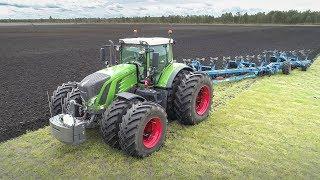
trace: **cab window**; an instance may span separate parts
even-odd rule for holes
[[[136,63],[139,65],[138,72],[139,70],[139,75],[138,75],[140,79],[144,79],[145,78],[147,74],[147,70],[146,66],[147,66],[146,62],[146,58],[145,47],[140,45],[133,45],[129,44],[127,45],[122,45],[120,57],[121,61],[121,63]]]
[[[144,52],[144,47],[140,45],[125,45],[122,47],[121,54],[121,63],[126,63],[135,62],[133,61],[139,62],[143,64],[145,63]]]
[[[152,46],[149,48],[153,50],[150,55],[152,55],[149,57],[153,57],[153,53],[159,53],[159,66],[157,68],[158,70],[162,70],[163,69],[167,66],[168,62],[168,56],[169,46],[165,44],[166,45],[160,45]]]

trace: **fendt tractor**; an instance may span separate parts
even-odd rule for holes
[[[80,82],[70,82],[62,84],[54,91],[49,103],[51,115],[50,122],[53,136],[62,142],[75,145],[82,143],[86,140],[86,128],[100,126],[101,133],[105,142],[111,146],[122,150],[132,156],[145,157],[160,149],[165,142],[168,123],[168,119],[177,120],[183,124],[192,125],[199,123],[208,117],[211,108],[213,88],[212,81],[209,76],[203,73],[196,72],[190,67],[184,64],[174,62],[173,51],[174,40],[169,36],[168,38],[156,37],[148,38],[140,37],[120,39],[117,46],[111,40],[109,45],[104,45],[100,50],[100,59],[105,63],[107,67],[87,76]]]

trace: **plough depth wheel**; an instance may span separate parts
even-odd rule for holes
[[[282,70],[283,74],[289,75],[291,73],[291,69],[292,69],[291,65],[289,61],[285,61],[283,64]]]

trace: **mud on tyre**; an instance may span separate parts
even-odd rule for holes
[[[193,125],[198,123],[202,121],[208,117],[211,108],[213,91],[212,88],[212,82],[209,76],[204,74],[196,73],[191,73],[186,75],[181,82],[176,93],[176,97],[174,101],[175,107],[175,111],[178,117],[178,119],[182,124]]]

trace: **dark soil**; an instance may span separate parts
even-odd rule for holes
[[[0,142],[20,135],[29,130],[34,130],[43,127],[48,124],[49,114],[47,99],[47,91],[50,96],[52,92],[58,85],[68,81],[79,81],[88,74],[103,68],[103,63],[99,62],[99,49],[109,38],[115,42],[120,38],[132,36],[132,29],[137,28],[142,36],[167,36],[168,25],[49,25],[33,26],[0,26],[0,82],[1,86],[0,93]],[[237,55],[256,54],[266,49],[292,50],[297,49],[315,49],[320,47],[320,27],[286,27],[222,26],[200,25],[174,25],[175,52],[176,59],[200,57],[233,56]]]

